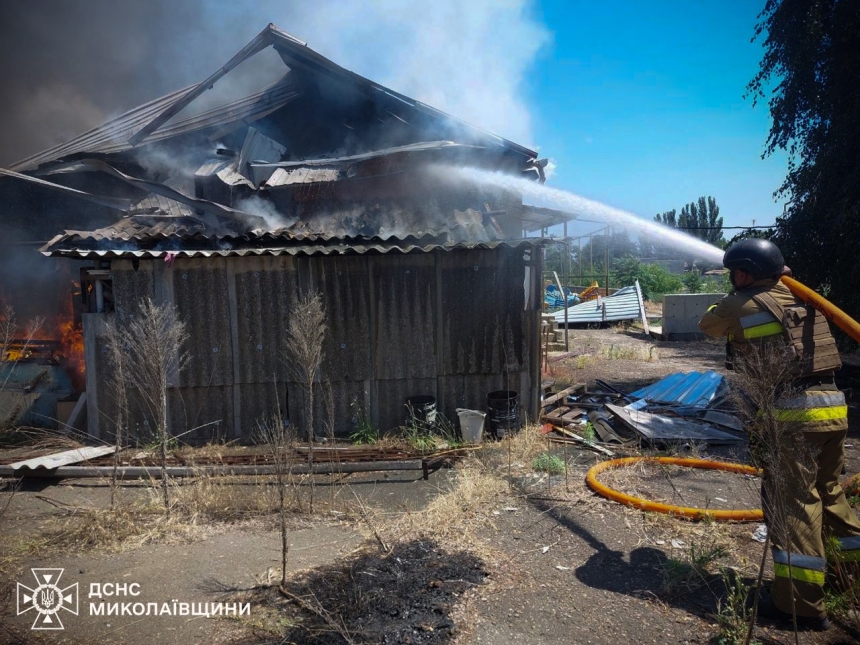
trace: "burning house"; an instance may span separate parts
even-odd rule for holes
[[[485,408],[488,392],[517,391],[521,413],[536,417],[540,388],[540,327],[542,240],[523,236],[527,216],[518,193],[475,185],[457,170],[466,166],[541,180],[544,165],[531,150],[481,130],[340,67],[271,24],[216,73],[199,83],[138,107],[77,138],[14,165],[0,180],[22,195],[15,216],[38,224],[20,244],[29,257],[64,267],[55,282],[68,292],[74,276],[78,293],[69,320],[80,319],[86,377],[75,389],[86,392],[87,432],[98,438],[111,434],[116,405],[110,394],[111,367],[104,349],[104,324],[107,319],[129,320],[144,297],[174,306],[189,330],[188,363],[169,386],[168,399],[172,429],[193,441],[244,436],[277,407],[292,423],[303,423],[303,396],[281,353],[295,295],[315,291],[321,295],[328,325],[321,376],[331,387],[330,403],[317,396],[318,406],[330,405],[338,434],[349,433],[356,404],[366,411],[373,425],[386,430],[404,423],[406,398],[430,394],[442,414],[454,420],[456,408]],[[209,95],[263,50],[277,54],[277,78],[260,89],[214,104]],[[51,238],[37,257],[28,241],[42,239],[52,225]],[[4,271],[0,293],[13,291]],[[140,411],[132,426],[147,424]]]

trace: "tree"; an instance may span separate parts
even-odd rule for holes
[[[860,29],[860,2],[845,0],[768,0],[756,26],[753,40],[763,38],[764,53],[759,71],[746,88],[754,106],[761,100],[767,100],[772,122],[763,154],[765,158],[779,149],[789,153],[787,177],[774,195],[787,201],[785,212],[777,221],[775,240],[782,250],[795,275],[811,287],[823,292],[838,305],[849,312],[860,310],[860,266],[857,262],[855,244],[845,242],[860,240],[860,124],[857,107],[860,103],[860,48],[856,42]]]
[[[668,227],[683,230],[690,235],[716,246],[724,246],[725,242],[722,232],[723,218],[719,216],[719,208],[714,197],[708,196],[700,196],[696,202],[692,202],[684,206],[679,215],[675,209],[654,216],[654,220]]]

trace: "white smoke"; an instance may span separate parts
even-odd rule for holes
[[[550,45],[551,34],[535,15],[536,0],[371,0],[359,3],[335,0],[295,3],[278,0],[241,0],[229,3],[200,0],[149,0],[145,3],[118,3],[113,0],[89,0],[83,3],[47,0],[36,3],[0,3],[0,22],[10,27],[0,42],[0,55],[6,64],[0,75],[5,90],[0,100],[0,112],[7,116],[0,132],[0,165],[11,163],[75,135],[144,102],[203,79],[215,72],[271,21],[341,66],[492,132],[527,146],[536,144],[524,91],[525,80],[534,70],[539,52]]]
[[[271,232],[290,227],[297,222],[297,218],[293,217],[287,217],[276,208],[274,204],[256,195],[253,195],[247,198],[239,200],[235,205],[236,209],[243,212],[260,217],[265,221],[265,230]]]

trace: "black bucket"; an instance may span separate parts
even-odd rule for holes
[[[509,433],[519,431],[520,427],[518,399],[518,393],[514,391],[494,391],[487,394],[487,402],[489,430],[490,434],[498,439]]]
[[[407,409],[407,416],[406,425],[410,425],[414,424],[422,428],[429,429],[435,428],[437,414],[435,397],[427,395],[420,395],[418,396],[408,397],[405,404]]]

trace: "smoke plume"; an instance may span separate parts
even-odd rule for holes
[[[273,0],[210,2],[203,0],[89,0],[80,3],[63,0],[0,3],[0,60],[4,61],[0,75],[4,90],[0,96],[0,165],[6,165],[67,140],[132,107],[208,77],[271,22],[307,42],[309,46],[348,69],[526,146],[534,144],[528,108],[522,97],[525,81],[541,49],[550,43],[549,31],[535,18],[532,0],[436,0],[383,0],[347,3],[336,0],[296,3]]]

